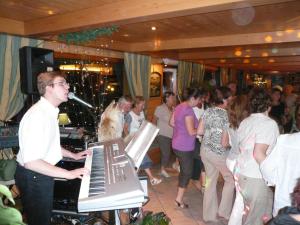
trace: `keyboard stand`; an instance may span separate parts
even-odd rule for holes
[[[121,225],[119,216],[120,214],[119,210],[117,210],[119,209],[115,210],[115,225]]]

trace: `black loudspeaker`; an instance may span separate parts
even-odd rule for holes
[[[21,89],[23,93],[31,95],[38,95],[37,82],[37,77],[39,73],[48,71],[52,71],[54,66],[54,55],[53,50],[46,49],[26,46],[19,49],[20,67]]]

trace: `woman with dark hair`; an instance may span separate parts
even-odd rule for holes
[[[261,163],[272,150],[274,147],[279,134],[279,130],[276,122],[268,116],[271,106],[271,98],[265,90],[261,88],[256,88],[251,91],[249,99],[251,115],[242,121],[238,129],[238,144],[240,152],[237,160],[236,173],[241,194],[242,194],[245,207],[245,214],[243,220],[243,225],[261,225],[271,218],[273,199],[273,194],[270,188],[268,187],[263,179],[259,166]]]
[[[229,219],[233,201],[234,189],[234,182],[233,177],[226,165],[226,159],[228,154],[229,142],[228,130],[229,126],[228,116],[226,109],[232,97],[229,87],[220,87],[211,92],[210,100],[212,106],[205,111],[199,125],[197,132],[199,135],[203,135],[200,152],[202,160],[204,164],[206,175],[206,180],[203,203],[203,217],[204,221],[218,221],[218,215],[220,220],[227,220]],[[219,173],[221,173],[225,181],[222,193],[222,197],[219,207],[218,204],[217,193],[216,189]]]
[[[295,109],[295,111],[292,125],[289,133],[291,133],[300,132],[300,104],[298,104]]]
[[[167,178],[171,176],[166,172],[165,168],[168,166],[171,150],[171,144],[173,132],[173,128],[170,126],[169,122],[174,108],[176,104],[176,100],[175,95],[173,92],[168,91],[164,93],[163,98],[163,103],[157,107],[156,108],[154,114],[154,116],[152,122],[158,126],[159,130],[159,134],[157,137],[157,139],[161,153],[161,175]]]
[[[195,107],[199,103],[202,93],[199,89],[194,88],[186,90],[184,98],[187,99],[176,107],[173,113],[170,121],[170,125],[174,127],[173,132],[172,142],[172,146],[173,150],[179,161],[180,168],[180,172],[178,178],[178,190],[175,202],[176,205],[181,208],[186,208],[189,206],[183,202],[183,196],[185,192],[187,186],[192,175],[193,167],[193,160],[198,121],[193,111],[193,107]]]
[[[271,94],[272,104],[271,109],[269,113],[269,116],[275,120],[280,126],[282,125],[282,121],[284,114],[285,109],[285,105],[281,100],[282,96],[282,92],[278,87],[274,87],[273,89],[272,87]]]

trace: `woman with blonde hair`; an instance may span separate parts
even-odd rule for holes
[[[237,144],[237,140],[236,133],[237,130],[241,121],[249,115],[248,104],[248,100],[246,95],[240,95],[235,98],[234,98],[227,109],[229,122],[229,140],[231,148],[231,149],[226,160],[227,167],[229,168],[232,173],[236,162],[236,160],[237,156],[239,152]]]
[[[237,130],[241,121],[249,115],[248,104],[248,100],[246,95],[240,95],[233,99],[228,108],[229,127],[228,131],[229,137],[229,141],[231,148],[229,153],[226,159],[226,164],[228,168],[232,173],[235,178],[235,168],[239,152],[237,136]],[[228,223],[228,225],[241,225],[242,221],[244,206],[242,195],[240,194],[237,182],[237,180],[235,180],[236,196],[234,204]]]
[[[123,127],[128,127],[128,130],[129,134],[133,134],[138,131],[138,130],[142,124],[145,119],[144,110],[143,112],[145,105],[145,99],[141,96],[136,96],[134,99],[133,103],[133,107],[131,111],[126,115],[125,120],[125,125],[127,125]],[[140,167],[140,169],[143,169],[146,173],[149,178],[151,185],[155,185],[160,184],[162,180],[154,176],[151,171],[152,162],[149,156],[146,154],[144,158]]]

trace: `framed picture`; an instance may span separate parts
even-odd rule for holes
[[[160,97],[161,93],[161,77],[162,77],[160,73],[158,72],[152,72],[150,78],[150,97]]]

